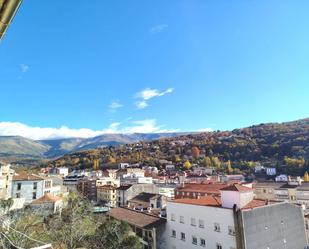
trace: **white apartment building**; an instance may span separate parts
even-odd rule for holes
[[[168,244],[167,248],[174,249],[204,248],[213,249],[304,249],[307,245],[303,214],[301,207],[288,203],[269,203],[265,201],[253,199],[253,190],[249,188],[239,185],[234,185],[221,189],[221,197],[208,196],[197,199],[177,199],[167,203],[167,221],[165,234],[165,238]]]

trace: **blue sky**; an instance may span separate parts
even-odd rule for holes
[[[309,28],[308,1],[208,1],[201,0],[111,1],[94,0],[90,1],[57,0],[31,1],[25,0],[0,46],[0,135],[24,135],[35,139],[62,136],[90,136],[105,132],[152,132],[172,130],[193,131],[202,129],[225,130],[266,122],[280,122],[309,117]]]

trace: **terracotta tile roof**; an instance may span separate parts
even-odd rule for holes
[[[118,188],[116,186],[108,185],[105,185],[101,186],[97,186],[97,189],[108,190],[115,190]]]
[[[220,194],[220,190],[223,188],[228,186],[227,184],[217,183],[200,184],[192,183],[188,183],[190,184],[185,184],[184,187],[181,187],[177,188],[177,190],[187,192],[195,192],[213,194]]]
[[[251,188],[246,187],[238,184],[234,184],[229,186],[228,186],[221,189],[221,191],[230,191],[245,192],[253,191],[253,189]]]
[[[221,199],[218,197],[210,196],[206,196],[198,199],[176,199],[171,202],[177,203],[188,204],[195,205],[206,206],[221,207]]]
[[[61,198],[57,196],[54,196],[50,194],[46,194],[40,198],[33,201],[32,204],[36,204],[49,203],[54,203],[61,200]]]
[[[251,209],[258,207],[264,206],[270,204],[270,202],[266,200],[258,199],[253,199],[253,200],[243,207],[242,210]]]
[[[25,172],[18,172],[20,173],[16,173],[13,177],[13,181],[31,181],[40,180],[44,180],[44,178],[34,174],[28,174]]]
[[[140,228],[144,228],[148,229],[149,228],[156,227],[166,222],[166,219],[165,219],[151,215],[140,212],[125,208],[112,208],[107,214],[112,217],[118,220],[120,220]]]

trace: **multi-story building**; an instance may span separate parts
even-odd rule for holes
[[[20,172],[22,173],[17,173],[13,176],[12,187],[12,198],[23,198],[25,199],[25,203],[31,203],[32,201],[42,197],[44,194],[44,178],[34,174],[28,174],[24,172]]]
[[[208,195],[215,196],[220,196],[220,190],[228,185],[221,183],[200,183],[202,184],[194,183],[183,183],[183,184],[175,189],[175,199],[186,198],[198,198],[204,196],[210,196]]]
[[[14,173],[14,170],[11,169],[10,164],[1,164],[0,162],[0,199],[7,199],[11,197],[12,181]]]
[[[153,184],[137,184],[133,185],[123,185],[117,188],[117,206],[119,207],[126,206],[128,205],[128,201],[133,198],[139,194],[143,192],[149,193],[153,193],[158,194],[159,192],[159,190],[157,186]]]
[[[119,179],[112,177],[100,177],[100,178],[96,180],[96,183],[97,187],[101,186],[110,185],[119,187],[120,185],[120,179]]]
[[[212,196],[201,197],[196,199],[177,199],[167,203],[167,223],[165,237],[168,242],[167,248],[176,249],[198,248],[221,249],[276,249],[280,248],[291,249],[303,249],[307,244],[302,207],[288,203],[269,203],[269,201],[253,199],[254,195],[252,189],[239,185],[231,185],[220,190],[222,197]]]
[[[101,186],[97,186],[97,201],[104,203],[106,206],[111,207],[116,207],[117,203],[117,198],[116,191],[117,187],[113,185],[105,185]]]
[[[79,180],[77,184],[77,191],[81,193],[82,195],[90,200],[95,201],[97,200],[97,194],[96,179],[81,179],[83,180]]]
[[[112,208],[108,213],[108,215],[116,219],[124,222],[130,225],[135,235],[139,237],[139,240],[143,249],[169,249],[166,244],[167,242],[162,235],[164,235],[166,219],[160,217],[145,213],[126,208]]]

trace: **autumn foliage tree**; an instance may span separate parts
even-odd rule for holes
[[[198,147],[194,146],[193,148],[192,146],[192,155],[194,158],[198,158],[200,155],[200,151]]]

